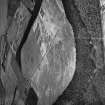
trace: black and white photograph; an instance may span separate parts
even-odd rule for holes
[[[0,0],[0,105],[105,105],[105,0]]]

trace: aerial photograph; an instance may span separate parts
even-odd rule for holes
[[[105,105],[105,0],[0,0],[0,105]]]

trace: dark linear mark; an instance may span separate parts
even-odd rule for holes
[[[16,85],[15,90],[13,96],[12,102],[11,105],[14,105],[16,93],[17,91],[17,87]]]
[[[28,25],[24,34],[21,42],[17,50],[16,55],[16,59],[21,69],[21,50],[28,37],[28,36],[33,24],[37,17],[42,3],[42,0],[36,0],[36,1],[33,12],[32,13],[31,19],[29,21]]]
[[[28,7],[26,6],[24,1],[22,0],[23,3],[28,10],[31,14],[32,16],[32,10]]]
[[[32,87],[29,89],[29,91],[27,97],[25,101],[25,105],[37,105],[38,99],[38,97],[36,93]]]

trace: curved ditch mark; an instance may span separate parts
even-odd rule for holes
[[[74,33],[77,33],[73,35],[75,36],[73,37],[78,38],[78,32],[80,28],[86,28],[86,26],[84,22],[82,20],[80,14],[80,12],[75,4],[75,1],[73,0],[62,0],[62,2],[64,9],[66,17],[71,25],[72,25]]]
[[[72,26],[74,34],[75,41],[76,47],[76,52],[77,56],[78,56],[82,55],[80,56],[84,55],[82,54],[81,53],[78,46],[80,46],[78,45],[84,46],[80,48],[83,49],[82,51],[84,51],[86,52],[85,54],[85,55],[88,54],[88,50],[87,52],[85,51],[85,48],[86,50],[90,48],[91,45],[87,44],[89,43],[88,39],[88,35],[86,27],[83,21],[82,20],[78,10],[74,2],[74,0],[62,0],[62,1],[64,8],[66,16],[68,20]],[[61,96],[59,96],[57,100],[53,105],[59,105],[56,103],[60,103],[58,102],[63,99],[64,100],[71,100],[76,101],[78,100],[79,101],[78,97],[80,94],[80,98],[81,100],[83,96],[82,94],[82,90],[80,90],[84,88],[85,90],[85,85],[78,87],[77,84],[78,80],[77,82],[78,77],[80,78],[78,73],[76,72],[75,73],[75,74],[72,81],[69,85],[65,90]],[[85,40],[81,40],[77,37],[80,37],[80,34],[78,34],[79,30],[80,29],[82,28],[85,28],[87,34],[86,34],[87,36]],[[80,70],[78,69],[83,70],[87,69],[82,67],[78,68],[77,67],[80,65],[76,66],[76,71],[77,71]],[[96,95],[98,95],[98,98],[101,99],[101,98],[98,93],[99,92],[95,90]],[[82,104],[84,105],[84,102],[81,102],[75,105],[82,105]],[[102,101],[100,99],[100,104],[103,105]],[[88,70],[92,68],[91,67],[90,65],[89,69],[86,70]],[[81,45],[80,42],[83,42]],[[96,68],[95,65],[93,68]],[[81,35],[81,36],[82,37],[84,34]],[[78,62],[79,62],[78,58],[77,61]],[[92,65],[93,67],[93,64]],[[95,69],[92,69],[93,70]]]
[[[21,69],[21,50],[27,39],[30,31],[33,25],[33,24],[37,17],[41,6],[43,0],[34,0],[36,1],[35,4],[34,8],[32,12],[32,15],[29,21],[25,32],[24,33],[22,40],[17,50],[16,55],[16,59]]]

